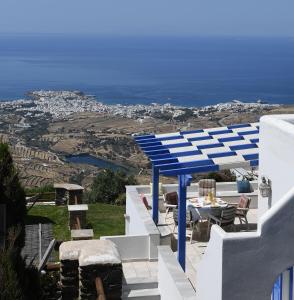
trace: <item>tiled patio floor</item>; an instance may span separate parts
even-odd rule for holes
[[[137,261],[133,262],[123,262],[123,269],[124,275],[126,279],[137,278],[153,278],[157,280],[158,262],[156,261]]]
[[[207,240],[203,240],[206,238],[206,223],[200,224],[201,234],[199,237],[197,233],[195,233],[192,243],[190,243],[190,237],[191,231],[187,229],[186,256],[186,273],[187,277],[195,288],[196,286],[196,281],[197,267],[202,258],[207,246]],[[158,263],[157,261],[152,262],[148,261],[135,261],[133,262],[123,262],[123,270],[126,281],[131,280],[135,278],[140,279],[149,278],[152,282],[152,280],[157,281]],[[256,230],[257,216],[257,209],[251,209],[248,214],[248,220],[250,224],[252,230]],[[176,257],[177,254],[176,250],[177,242],[177,229],[176,229],[172,239],[172,248]],[[166,222],[169,226],[171,231],[174,229],[172,214],[170,214],[166,220]],[[163,220],[166,214],[162,214]],[[238,221],[236,220],[236,224],[238,225]]]
[[[195,232],[193,237],[192,244],[190,241],[191,230],[187,228],[186,256],[186,274],[188,278],[194,287],[196,286],[196,281],[197,267],[202,258],[207,246],[208,241],[206,239],[206,232],[207,226],[205,221],[204,223],[200,224],[201,236]],[[250,230],[256,230],[257,216],[257,209],[251,209],[248,213],[248,220],[250,224]],[[177,241],[177,228],[173,236],[172,247],[175,252],[175,255],[177,255],[176,249]],[[168,218],[166,219],[166,223],[169,224],[170,229],[173,230],[174,228],[172,214],[169,214]],[[235,223],[238,231],[240,229],[238,225],[239,223],[236,218]],[[165,214],[161,215],[164,219]]]

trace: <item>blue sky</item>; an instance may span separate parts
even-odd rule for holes
[[[0,0],[0,33],[34,34],[39,33],[57,33],[111,35],[126,36],[130,35],[151,36],[156,35],[187,36],[194,35],[198,36],[215,35],[244,36],[294,36],[294,0],[83,0]]]

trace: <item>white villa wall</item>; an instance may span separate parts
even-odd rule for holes
[[[279,201],[284,194],[291,188],[294,186],[293,169],[294,171],[294,115],[277,115],[273,116],[265,116],[260,119],[260,129],[259,172],[260,178],[263,174],[270,179],[272,183],[272,199],[262,198],[259,194],[259,211],[258,213],[259,217],[268,210],[269,206]]]
[[[212,299],[217,300],[226,299],[222,297],[222,256],[224,231],[218,226],[213,226],[211,230],[211,236],[210,241],[200,264],[197,271],[197,299],[201,300]]]
[[[200,300],[222,299],[227,300],[233,299],[244,300],[252,299],[265,300],[270,300],[273,285],[277,277],[285,270],[289,267],[294,265],[294,220],[293,216],[294,206],[294,187],[286,195],[261,217],[258,232],[236,233],[226,233],[219,228],[216,230],[216,225],[213,226],[213,233],[206,252],[203,259],[200,263],[198,270],[197,290],[201,296]],[[214,294],[210,288],[212,284],[220,292],[219,286],[221,285],[221,298],[218,293]],[[208,277],[214,279],[206,281],[201,278],[206,273]],[[220,262],[222,266],[222,272],[219,272],[219,266]],[[221,239],[223,244],[221,248],[219,239]]]
[[[126,189],[127,202],[126,200],[125,229],[125,236],[113,236],[101,237],[101,239],[108,239],[113,241],[117,246],[121,255],[123,260],[134,260],[143,259],[156,260],[158,257],[158,253],[157,248],[160,243],[160,234],[150,215],[140,198],[140,194],[138,191],[136,186],[127,186]]]
[[[126,204],[126,222],[129,222],[126,225],[126,235],[142,235],[152,233],[156,233],[157,231],[156,227],[153,221],[141,200],[140,196],[135,187],[129,185],[126,189],[126,195],[127,199]]]
[[[293,172],[294,162],[293,158],[294,148],[294,115],[285,115],[281,116],[267,116],[261,118],[260,126],[260,151],[259,174],[267,176],[272,181],[272,197],[271,202],[259,196],[258,206],[260,215],[257,232],[227,233],[215,225],[212,228],[211,238],[205,253],[197,271],[197,292],[201,300],[221,299],[228,300],[233,299],[244,300],[251,299],[266,300],[271,299],[273,285],[279,275],[294,264],[294,185]]]

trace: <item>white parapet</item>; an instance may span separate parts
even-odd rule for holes
[[[149,236],[147,235],[130,235],[128,236],[104,236],[99,239],[104,240],[109,240],[113,242],[117,247],[120,254],[122,261],[126,261],[149,260]]]
[[[157,248],[160,244],[160,233],[155,224],[149,212],[140,199],[140,192],[138,191],[136,186],[126,186],[127,192],[125,223],[125,230],[126,234],[121,236],[104,236],[99,239],[110,240],[115,243],[118,248],[123,260],[125,261],[148,260],[158,260],[158,253]]]
[[[224,300],[231,299],[246,300],[251,299],[266,300],[271,299],[271,294],[274,283],[277,277],[289,267],[293,266],[294,258],[294,220],[293,216],[294,206],[294,187],[287,194],[274,204],[272,208],[265,213],[260,220],[257,232],[226,233],[222,229],[215,225],[212,228],[211,238],[202,260],[199,265],[197,272],[197,284],[196,289],[200,300]]]
[[[283,115],[263,116],[260,120],[260,133],[259,173],[260,177],[263,176],[270,180],[272,188],[272,197],[268,198],[264,198],[259,195],[259,218],[264,213],[275,203],[280,200],[282,196],[294,186],[293,176],[294,164],[294,114],[290,115]]]

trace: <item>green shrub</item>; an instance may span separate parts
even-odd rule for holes
[[[107,169],[99,173],[93,182],[91,186],[91,190],[86,194],[86,198],[88,202],[93,202],[91,203],[97,202],[113,204],[122,204],[125,192],[125,185],[135,185],[137,180],[132,176],[128,176],[122,171],[117,171],[115,172],[111,170]]]
[[[25,189],[26,195],[39,194],[51,192],[55,192],[55,190],[53,186],[54,185],[46,185],[39,187],[29,188]]]
[[[115,201],[116,206],[117,205],[121,205],[121,206],[126,204],[126,193],[123,193],[119,195]]]
[[[205,175],[205,178],[210,179],[215,179],[217,183],[218,182],[232,182],[236,181],[236,176],[229,170],[222,170],[224,171],[214,172],[208,173],[206,177]]]
[[[19,281],[17,272],[14,263],[14,257],[15,255],[12,248],[1,250],[0,251],[0,299],[12,300],[23,299],[21,287]]]
[[[20,255],[19,248],[15,246],[15,242],[21,230],[17,229],[10,229],[8,233],[7,243],[5,248],[0,251],[0,299],[15,300],[33,300],[42,299],[42,290],[41,290],[39,273],[35,267],[31,266],[26,266],[24,258]]]

